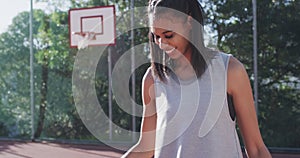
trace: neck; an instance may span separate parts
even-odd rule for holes
[[[186,77],[188,78],[194,74],[194,72],[193,67],[191,63],[191,58],[192,50],[191,48],[188,50],[184,52],[186,53],[183,53],[181,57],[175,60],[175,72],[178,77],[182,79],[186,78]]]

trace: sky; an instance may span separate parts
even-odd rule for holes
[[[0,33],[1,33],[5,32],[8,27],[12,22],[12,19],[20,13],[20,12],[25,11],[30,11],[30,0],[6,0],[4,4],[3,2],[0,6],[0,11],[1,15],[0,22]],[[34,8],[41,7],[45,6],[45,4],[40,3],[38,4],[34,4],[33,6]]]

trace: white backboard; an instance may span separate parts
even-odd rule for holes
[[[87,8],[77,8],[69,10],[69,26],[70,48],[77,48],[80,43],[85,42],[85,44],[89,46],[106,45],[115,45],[115,33],[116,35],[115,26],[115,8],[112,4],[111,6],[106,6]]]

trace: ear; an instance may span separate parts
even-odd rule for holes
[[[186,24],[188,29],[191,30],[192,28],[192,23],[193,19],[190,15],[187,17],[187,21]]]

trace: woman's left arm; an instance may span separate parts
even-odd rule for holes
[[[250,158],[271,158],[271,155],[264,143],[261,134],[259,130],[257,118],[253,98],[252,91],[249,79],[246,71],[242,63],[235,58],[231,56],[228,67],[227,86],[227,92],[233,96],[233,101],[236,113],[237,120],[245,146],[247,155]]]

